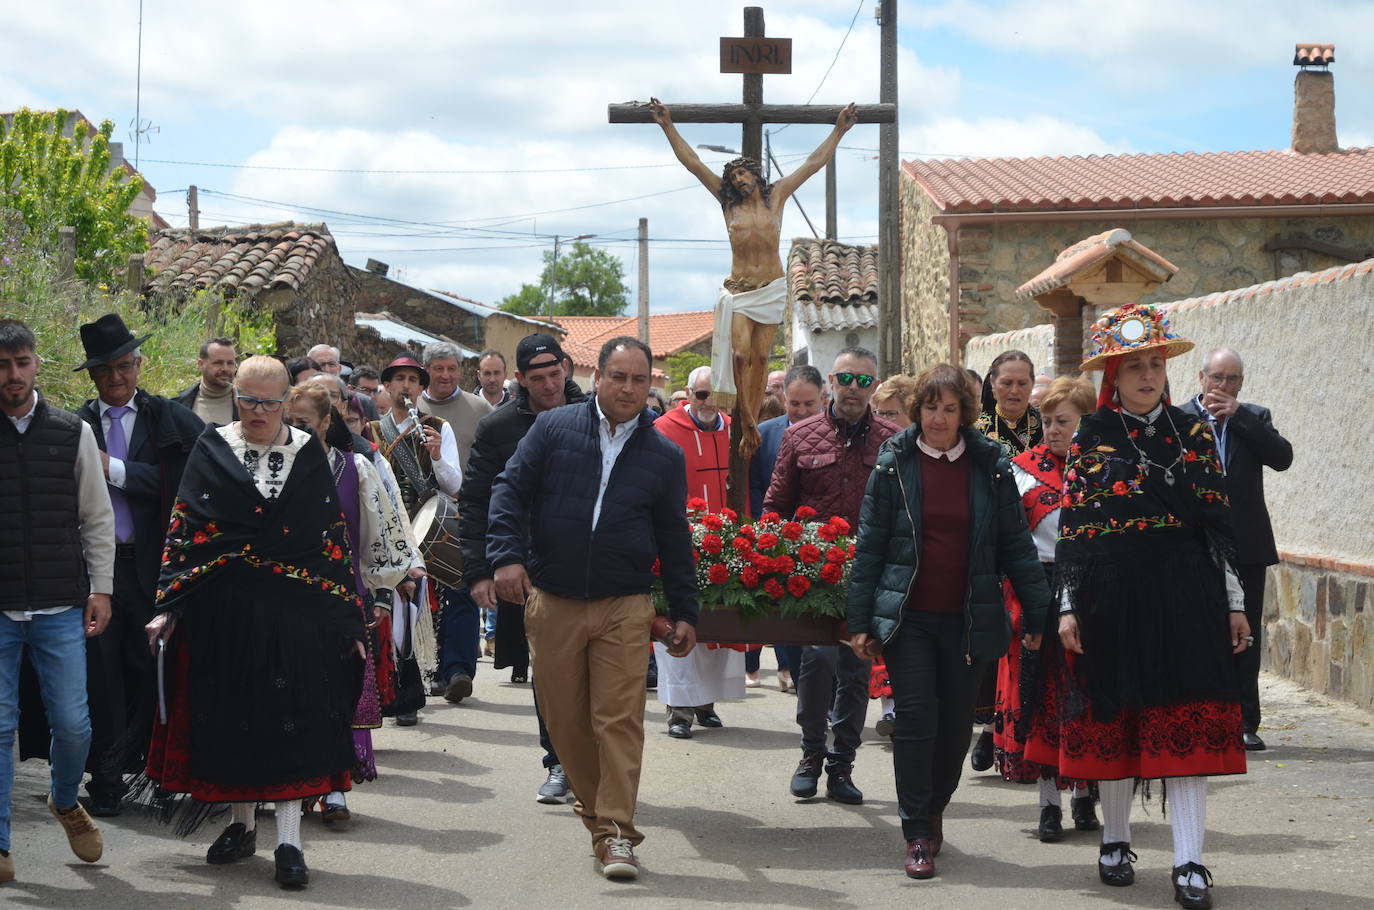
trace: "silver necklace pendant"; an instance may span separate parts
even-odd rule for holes
[[[1166,484],[1171,486],[1175,484],[1175,479],[1172,471],[1166,468],[1165,473],[1165,478]]]
[[[1148,424],[1144,432],[1147,437],[1154,437],[1156,434],[1156,427],[1152,424]]]

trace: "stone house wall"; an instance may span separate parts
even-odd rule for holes
[[[902,311],[902,371],[915,376],[925,367],[949,359],[949,326],[948,311],[949,287],[947,239],[945,231],[930,220],[939,210],[914,180],[904,177],[900,182],[900,220]],[[969,306],[977,306],[977,292],[974,288],[969,298]]]
[[[1265,244],[1277,237],[1348,249],[1359,259],[1374,255],[1374,216],[1332,217],[1316,218],[1253,218],[1213,220],[1007,223],[959,228],[960,343],[977,335],[1010,331],[1050,321],[1050,314],[1031,301],[1017,300],[1015,289],[1050,265],[1061,251],[1086,237],[1119,227],[1127,228],[1135,239],[1180,267],[1174,278],[1141,301],[1157,302],[1203,295],[1265,282],[1304,271],[1318,271],[1350,261],[1313,250],[1265,251]],[[903,261],[903,323],[905,358],[911,370],[948,357],[948,249],[945,229],[929,222],[939,211],[913,178],[903,176],[901,194]]]
[[[1366,517],[1374,513],[1374,484],[1367,481],[1370,447],[1367,430],[1349,415],[1365,412],[1374,374],[1366,349],[1374,331],[1374,258],[1360,263],[1167,304],[1173,329],[1196,344],[1194,351],[1169,361],[1170,385],[1176,401],[1197,393],[1201,355],[1209,349],[1223,344],[1237,349],[1247,365],[1242,400],[1268,406],[1277,429],[1293,443],[1295,459],[1289,471],[1265,473],[1266,497],[1282,562],[1270,570],[1264,621],[1264,666],[1316,689],[1374,708],[1374,639],[1368,590],[1374,575],[1374,535],[1365,530]],[[969,365],[981,371],[999,351],[1012,347],[1029,349],[1049,340],[1050,326],[974,339],[968,344]]]
[[[314,344],[328,343],[346,350],[353,341],[358,285],[332,245],[314,265],[300,288],[296,290],[281,288],[265,291],[255,296],[256,306],[270,308],[276,329],[276,354],[283,357],[303,356]]]
[[[364,269],[349,267],[359,286],[358,311],[368,313],[391,312],[401,321],[433,334],[446,336],[463,345],[477,351],[486,348],[484,319],[461,308],[455,303],[445,302],[441,295],[429,293]]]

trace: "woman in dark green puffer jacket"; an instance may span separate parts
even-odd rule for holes
[[[887,441],[869,478],[862,507],[848,599],[848,627],[854,649],[872,656],[882,652],[891,678],[896,711],[893,745],[896,784],[907,851],[905,871],[914,878],[930,878],[942,840],[942,814],[956,787],[969,744],[977,682],[990,663],[1002,657],[1010,642],[1010,625],[1003,602],[1002,579],[1008,577],[1023,605],[1026,629],[1041,629],[1051,600],[1008,462],[1000,446],[970,428],[979,413],[961,370],[945,363],[926,370],[919,378],[912,414],[913,425]],[[1038,649],[1040,634],[1025,636],[1025,647]]]

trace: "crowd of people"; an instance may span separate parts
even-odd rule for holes
[[[9,838],[13,748],[52,763],[49,807],[83,861],[103,854],[97,822],[137,802],[186,834],[230,811],[205,860],[226,864],[255,854],[257,807],[276,809],[275,879],[286,888],[308,884],[300,816],[317,810],[326,825],[348,824],[347,790],[378,775],[370,734],[384,719],[412,727],[428,697],[470,699],[481,654],[531,688],[544,765],[540,802],[573,803],[606,878],[638,876],[636,812],[647,691],[655,688],[671,738],[725,725],[717,707],[760,685],[760,646],[695,646],[699,603],[686,501],[727,509],[731,420],[704,366],[671,393],[652,388],[653,354],[634,337],[608,340],[586,391],[554,336],[530,334],[512,352],[482,351],[472,391],[461,388],[462,352],[441,341],[375,369],[322,342],[295,359],[240,357],[232,338],[210,338],[199,348],[199,380],[171,399],[141,389],[142,338],[112,314],[80,327],[94,397],[73,414],[50,405],[38,390],[38,341],[23,323],[0,319],[0,495],[18,519],[1,532],[0,639],[0,883],[15,877]],[[1277,561],[1263,497],[1262,467],[1286,470],[1293,454],[1264,408],[1239,401],[1245,370],[1237,352],[1216,348],[1203,356],[1197,396],[1173,404],[1164,362],[1193,348],[1154,307],[1127,305],[1101,318],[1084,369],[1102,378],[1039,376],[1023,351],[1000,354],[983,377],[948,363],[880,380],[874,353],[846,347],[824,373],[808,364],[768,373],[747,480],[747,514],[838,516],[857,532],[844,644],[775,647],[778,689],[795,694],[801,754],[788,791],[848,804],[864,802],[854,772],[871,700],[878,700],[876,732],[890,739],[908,877],[932,878],[963,763],[1039,789],[1039,839],[1064,838],[1061,791],[1070,790],[1073,829],[1100,832],[1098,875],[1110,887],[1134,882],[1129,819],[1133,791],[1162,778],[1174,835],[1173,896],[1182,907],[1210,907],[1212,875],[1203,862],[1207,776],[1245,772],[1245,751],[1262,749],[1257,673],[1265,567]],[[649,591],[660,583],[668,615],[657,620]]]

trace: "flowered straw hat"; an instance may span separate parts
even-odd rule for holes
[[[1094,324],[1091,339],[1091,356],[1080,365],[1083,371],[1103,369],[1109,359],[1145,350],[1156,349],[1166,358],[1180,355],[1194,348],[1194,343],[1170,332],[1168,319],[1164,311],[1150,304],[1126,304],[1104,315]]]

